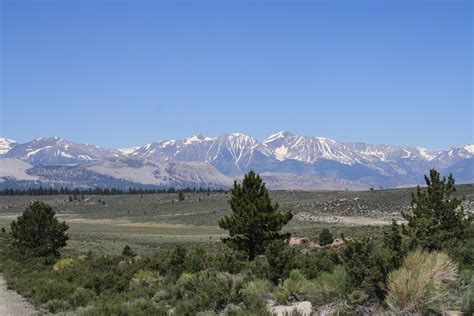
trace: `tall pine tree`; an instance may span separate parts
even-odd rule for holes
[[[69,227],[64,222],[60,223],[56,217],[55,213],[49,205],[35,200],[15,221],[11,222],[11,233],[13,246],[19,250],[24,254],[37,257],[53,255],[58,257],[59,253],[59,249],[65,246],[68,239],[66,232]]]
[[[427,187],[423,189],[418,186],[415,193],[412,194],[412,213],[402,212],[404,219],[408,221],[407,226],[403,225],[403,233],[409,237],[410,245],[413,248],[419,246],[430,251],[440,249],[445,246],[450,242],[456,242],[461,241],[466,237],[466,233],[471,223],[474,218],[470,215],[468,216],[461,205],[464,198],[456,198],[451,196],[456,189],[454,185],[455,181],[451,174],[447,180],[445,177],[441,178],[439,173],[435,169],[431,169],[429,176],[425,176]]]
[[[290,237],[290,233],[280,233],[281,229],[291,220],[292,216],[291,212],[280,212],[278,204],[272,204],[268,191],[259,175],[251,170],[243,179],[242,185],[235,182],[231,193],[230,204],[233,214],[229,216],[226,216],[219,221],[219,226],[224,229],[229,230],[229,237],[222,240],[233,249],[245,251],[250,261],[256,256],[264,253],[267,245],[275,240],[284,240]]]

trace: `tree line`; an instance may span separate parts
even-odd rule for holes
[[[101,187],[84,189],[74,188],[74,189],[62,187],[60,189],[51,187],[45,188],[40,186],[36,188],[18,189],[6,188],[0,191],[0,196],[32,196],[65,195],[113,195],[136,194],[141,194],[139,195],[147,194],[170,193],[190,193],[194,192],[203,193],[224,193],[228,191],[222,188],[221,189],[198,187],[200,188],[189,188],[180,189],[172,187],[159,189],[130,188],[127,190],[116,188],[99,188]]]

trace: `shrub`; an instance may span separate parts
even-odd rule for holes
[[[372,239],[366,238],[355,240],[348,241],[342,252],[342,258],[347,275],[347,291],[361,290],[373,297],[383,300],[386,293],[386,285],[388,273],[397,267],[394,257],[398,256],[396,253],[388,249],[377,247]]]
[[[59,271],[66,268],[71,266],[75,264],[76,262],[74,259],[70,258],[65,258],[57,261],[53,266],[53,270],[55,271]]]
[[[69,302],[75,307],[85,306],[87,305],[94,300],[96,296],[94,291],[90,289],[86,289],[81,287],[78,287],[73,293],[70,298]]]
[[[183,264],[184,271],[193,273],[209,269],[211,262],[211,256],[209,252],[204,247],[200,246],[198,247],[194,247],[188,251]]]
[[[278,289],[273,295],[274,299],[279,303],[281,304],[285,304],[288,302],[289,296],[290,294],[288,290],[284,288],[280,288],[282,289]]]
[[[241,291],[243,303],[247,310],[256,313],[261,312],[265,314],[267,311],[266,307],[266,303],[264,299],[264,295],[269,292],[271,288],[271,284],[266,280],[262,280],[258,279],[248,283]]]
[[[41,305],[41,308],[49,313],[53,313],[54,314],[67,311],[69,309],[69,305],[67,301],[63,300],[54,299],[47,301],[45,304]]]
[[[417,250],[407,255],[400,269],[389,273],[388,292],[385,303],[394,311],[398,313],[418,313],[441,312],[454,304],[453,299],[449,294],[450,286],[455,285],[458,281],[457,265],[445,254],[440,252],[435,252],[429,253]]]
[[[336,266],[331,273],[327,272],[323,272],[314,282],[314,291],[312,294],[312,303],[316,305],[319,303],[332,301],[335,299],[342,299],[346,297],[347,281],[348,276],[343,266]]]
[[[470,273],[465,272],[463,277],[465,284],[465,290],[463,295],[462,298],[461,310],[467,315],[474,315],[474,273],[473,271],[469,271]]]
[[[65,246],[68,238],[65,232],[69,228],[64,222],[60,223],[55,216],[55,213],[50,206],[44,203],[36,201],[31,205],[19,216],[17,220],[11,223],[11,234],[13,238],[12,245],[24,254],[38,257],[52,255],[56,256],[59,255],[59,249]]]
[[[67,300],[74,291],[74,286],[67,282],[62,280],[52,279],[48,280],[40,279],[32,285],[33,289],[32,289],[31,293],[34,297],[34,301],[38,303],[45,303],[51,300]]]
[[[474,225],[468,232],[465,238],[462,243],[452,244],[445,248],[448,252],[449,256],[456,261],[459,265],[460,269],[469,269],[474,270]]]
[[[328,228],[324,228],[320,234],[319,235],[319,244],[322,246],[324,246],[332,243],[334,240],[332,233],[330,232]]]
[[[292,260],[295,256],[295,250],[292,248],[284,241],[277,240],[269,244],[265,252],[265,255],[267,259],[269,269],[268,273],[268,277],[274,284],[278,284],[279,280],[283,279],[288,277],[290,273],[292,264]]]
[[[247,265],[246,270],[249,271],[253,278],[260,279],[268,279],[270,275],[270,272],[271,268],[269,263],[266,257],[264,256],[257,256],[253,261],[247,262]]]
[[[134,257],[136,255],[134,251],[132,250],[130,246],[126,245],[125,245],[122,252],[122,256],[127,257]]]
[[[337,260],[338,260],[337,256],[338,255],[334,256],[337,250],[333,249],[323,249],[316,251],[307,251],[303,253],[299,253],[294,256],[292,260],[292,267],[299,270],[306,276],[311,279],[314,279],[318,277],[320,273],[324,271],[329,272],[333,270]]]
[[[354,291],[348,295],[348,301],[352,304],[362,304],[370,297],[363,291],[360,290],[356,290]]]
[[[176,279],[180,277],[181,275],[185,270],[185,262],[187,254],[187,252],[186,248],[181,245],[176,245],[173,249],[169,254],[167,257],[167,266],[168,270],[172,277]]]
[[[225,249],[223,253],[218,254],[215,261],[217,267],[216,267],[218,271],[226,272],[235,274],[241,272],[246,265],[246,257],[243,252],[233,251],[229,249]]]
[[[160,277],[158,273],[153,271],[143,270],[138,270],[134,275],[131,281],[136,284],[148,286],[152,286],[160,281]]]
[[[290,294],[303,294],[307,291],[309,284],[309,282],[305,277],[299,270],[292,270],[289,276],[289,278],[284,281],[283,286]]]
[[[214,310],[218,311],[223,309],[237,297],[237,290],[235,280],[229,274],[223,273],[210,273],[206,271],[202,271],[195,274],[183,273],[176,283],[172,290],[172,294],[176,308],[176,314],[183,315],[194,314],[199,311]]]

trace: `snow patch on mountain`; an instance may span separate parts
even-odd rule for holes
[[[472,145],[464,145],[463,148],[464,149],[469,152],[469,153],[474,154],[474,144],[470,144]]]
[[[11,150],[17,143],[16,141],[6,138],[0,138],[0,155],[5,154]]]
[[[130,155],[134,153],[134,152],[140,148],[139,146],[134,146],[136,147],[130,147],[126,148],[118,149],[118,153],[119,152],[124,155]]]

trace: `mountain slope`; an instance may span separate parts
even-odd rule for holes
[[[131,187],[162,188],[172,187],[179,188],[194,187],[217,188],[228,187],[233,183],[233,179],[226,177],[209,164],[201,163],[158,163],[133,159],[116,158],[84,165],[60,165],[56,166],[46,165],[34,166],[20,160],[12,158],[2,158],[0,162],[0,188],[22,188],[42,186],[47,187],[66,187],[91,188],[98,187],[127,189]]]
[[[94,161],[98,161],[119,155],[119,153],[96,146],[72,142],[59,137],[50,137],[48,138],[39,138],[27,143],[17,145],[5,154],[4,157],[20,159],[34,165],[56,165],[79,164]]]
[[[75,186],[115,185],[170,186],[205,186],[218,187],[227,186],[250,170],[265,174],[269,180],[269,187],[282,188],[338,188],[356,189],[370,187],[385,188],[416,185],[422,182],[423,176],[431,168],[436,168],[444,173],[452,172],[460,182],[474,182],[473,169],[474,145],[455,146],[446,150],[431,151],[420,147],[381,145],[341,142],[323,137],[301,136],[282,131],[271,135],[261,142],[250,136],[239,133],[229,133],[214,137],[199,135],[177,140],[160,140],[138,147],[115,150],[104,149],[96,146],[76,143],[58,137],[42,138],[23,144],[18,144],[6,139],[0,139],[0,148],[4,153],[0,157],[14,160],[0,160],[0,178],[10,183],[19,174],[18,181],[32,181]]]

